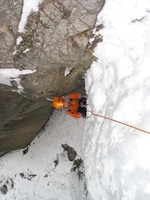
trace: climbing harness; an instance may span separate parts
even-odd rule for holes
[[[150,132],[142,129],[128,124],[114,119],[101,115],[93,113],[91,110],[87,110],[87,112],[89,112],[93,115],[97,117],[103,118],[117,123],[121,124],[125,126],[127,126],[134,129],[139,131],[142,132],[149,134],[150,134]]]

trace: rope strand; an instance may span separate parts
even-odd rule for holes
[[[112,121],[123,125],[126,126],[127,126],[134,129],[139,131],[142,132],[149,134],[150,134],[150,132],[139,128],[128,124],[114,119],[107,117],[102,115],[96,114],[89,110],[86,111],[89,112],[93,115],[99,117]]]

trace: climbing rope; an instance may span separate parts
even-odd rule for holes
[[[88,113],[89,111],[92,115],[102,118],[115,122],[123,125],[134,129],[139,131],[142,132],[149,134],[150,134],[150,132],[139,128],[128,124],[114,119],[101,115],[93,113],[91,110],[87,110]]]

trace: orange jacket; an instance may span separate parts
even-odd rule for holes
[[[75,118],[80,118],[81,116],[80,112],[76,112],[78,111],[79,101],[80,97],[81,99],[81,94],[79,93],[72,93],[68,95],[67,94],[67,98],[69,98],[68,105],[68,111],[65,113]]]

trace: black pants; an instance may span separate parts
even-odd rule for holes
[[[78,113],[79,111],[84,119],[86,116],[86,110],[87,112],[86,105],[86,98],[85,97],[81,97],[83,98],[79,99],[79,102]]]

